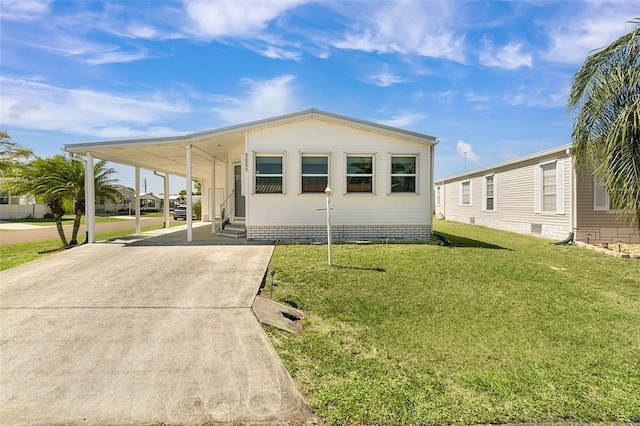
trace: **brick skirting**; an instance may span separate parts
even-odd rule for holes
[[[332,240],[337,241],[370,240],[419,241],[429,241],[432,227],[428,225],[333,225],[332,230]],[[308,225],[301,225],[297,226],[246,226],[247,240],[301,241],[312,241],[327,242],[327,231],[326,226]]]

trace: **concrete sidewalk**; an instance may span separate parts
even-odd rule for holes
[[[188,425],[209,422],[241,422],[251,424],[314,424],[315,419],[271,345],[251,309],[273,250],[271,245],[252,246],[162,244],[162,235],[155,234],[155,244],[111,242],[82,246],[0,273],[0,418],[4,425],[63,424],[105,425],[167,423]]]

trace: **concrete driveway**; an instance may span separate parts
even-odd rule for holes
[[[268,340],[251,307],[272,253],[273,246],[167,244],[160,234],[154,245],[149,241],[101,243],[79,247],[0,273],[0,417],[3,425],[80,424],[100,425],[164,423],[197,424],[206,422],[283,423],[314,423],[313,416]]]

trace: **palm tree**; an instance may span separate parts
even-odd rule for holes
[[[85,211],[85,172],[83,163],[65,157],[60,154],[46,159],[37,158],[22,168],[10,185],[16,191],[35,196],[37,200],[47,205],[54,216],[59,236],[64,247],[74,246],[78,244],[77,239],[81,218]],[[106,161],[99,161],[94,164],[95,190],[96,197],[119,199],[121,195],[114,186],[118,181],[111,178],[115,170],[107,167]],[[64,213],[62,206],[64,201],[70,201],[73,206],[75,217],[71,240],[67,242],[62,225],[62,217]]]
[[[572,134],[572,146],[576,170],[583,175],[586,170],[593,170],[593,174],[603,183],[612,205],[630,218],[632,223],[640,229],[640,19],[631,20],[634,29],[608,46],[589,55],[573,80],[568,103],[569,111],[578,111]]]
[[[3,130],[0,130],[0,177],[5,176],[10,176],[21,162],[29,160],[33,155],[33,151],[30,149],[22,146],[16,142],[12,141],[7,131]]]

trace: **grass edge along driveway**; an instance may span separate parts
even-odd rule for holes
[[[326,246],[277,246],[270,265],[276,287],[272,289],[268,279],[266,292],[273,290],[275,299],[297,306],[308,314],[303,335],[295,336],[273,329],[267,330],[276,349],[320,420],[326,424],[419,424],[547,422],[640,422],[640,262],[633,260],[618,259],[576,247],[550,245],[548,240],[446,221],[435,221],[435,230],[447,234],[455,247],[427,245],[337,245],[333,252],[334,267],[326,266]]]

